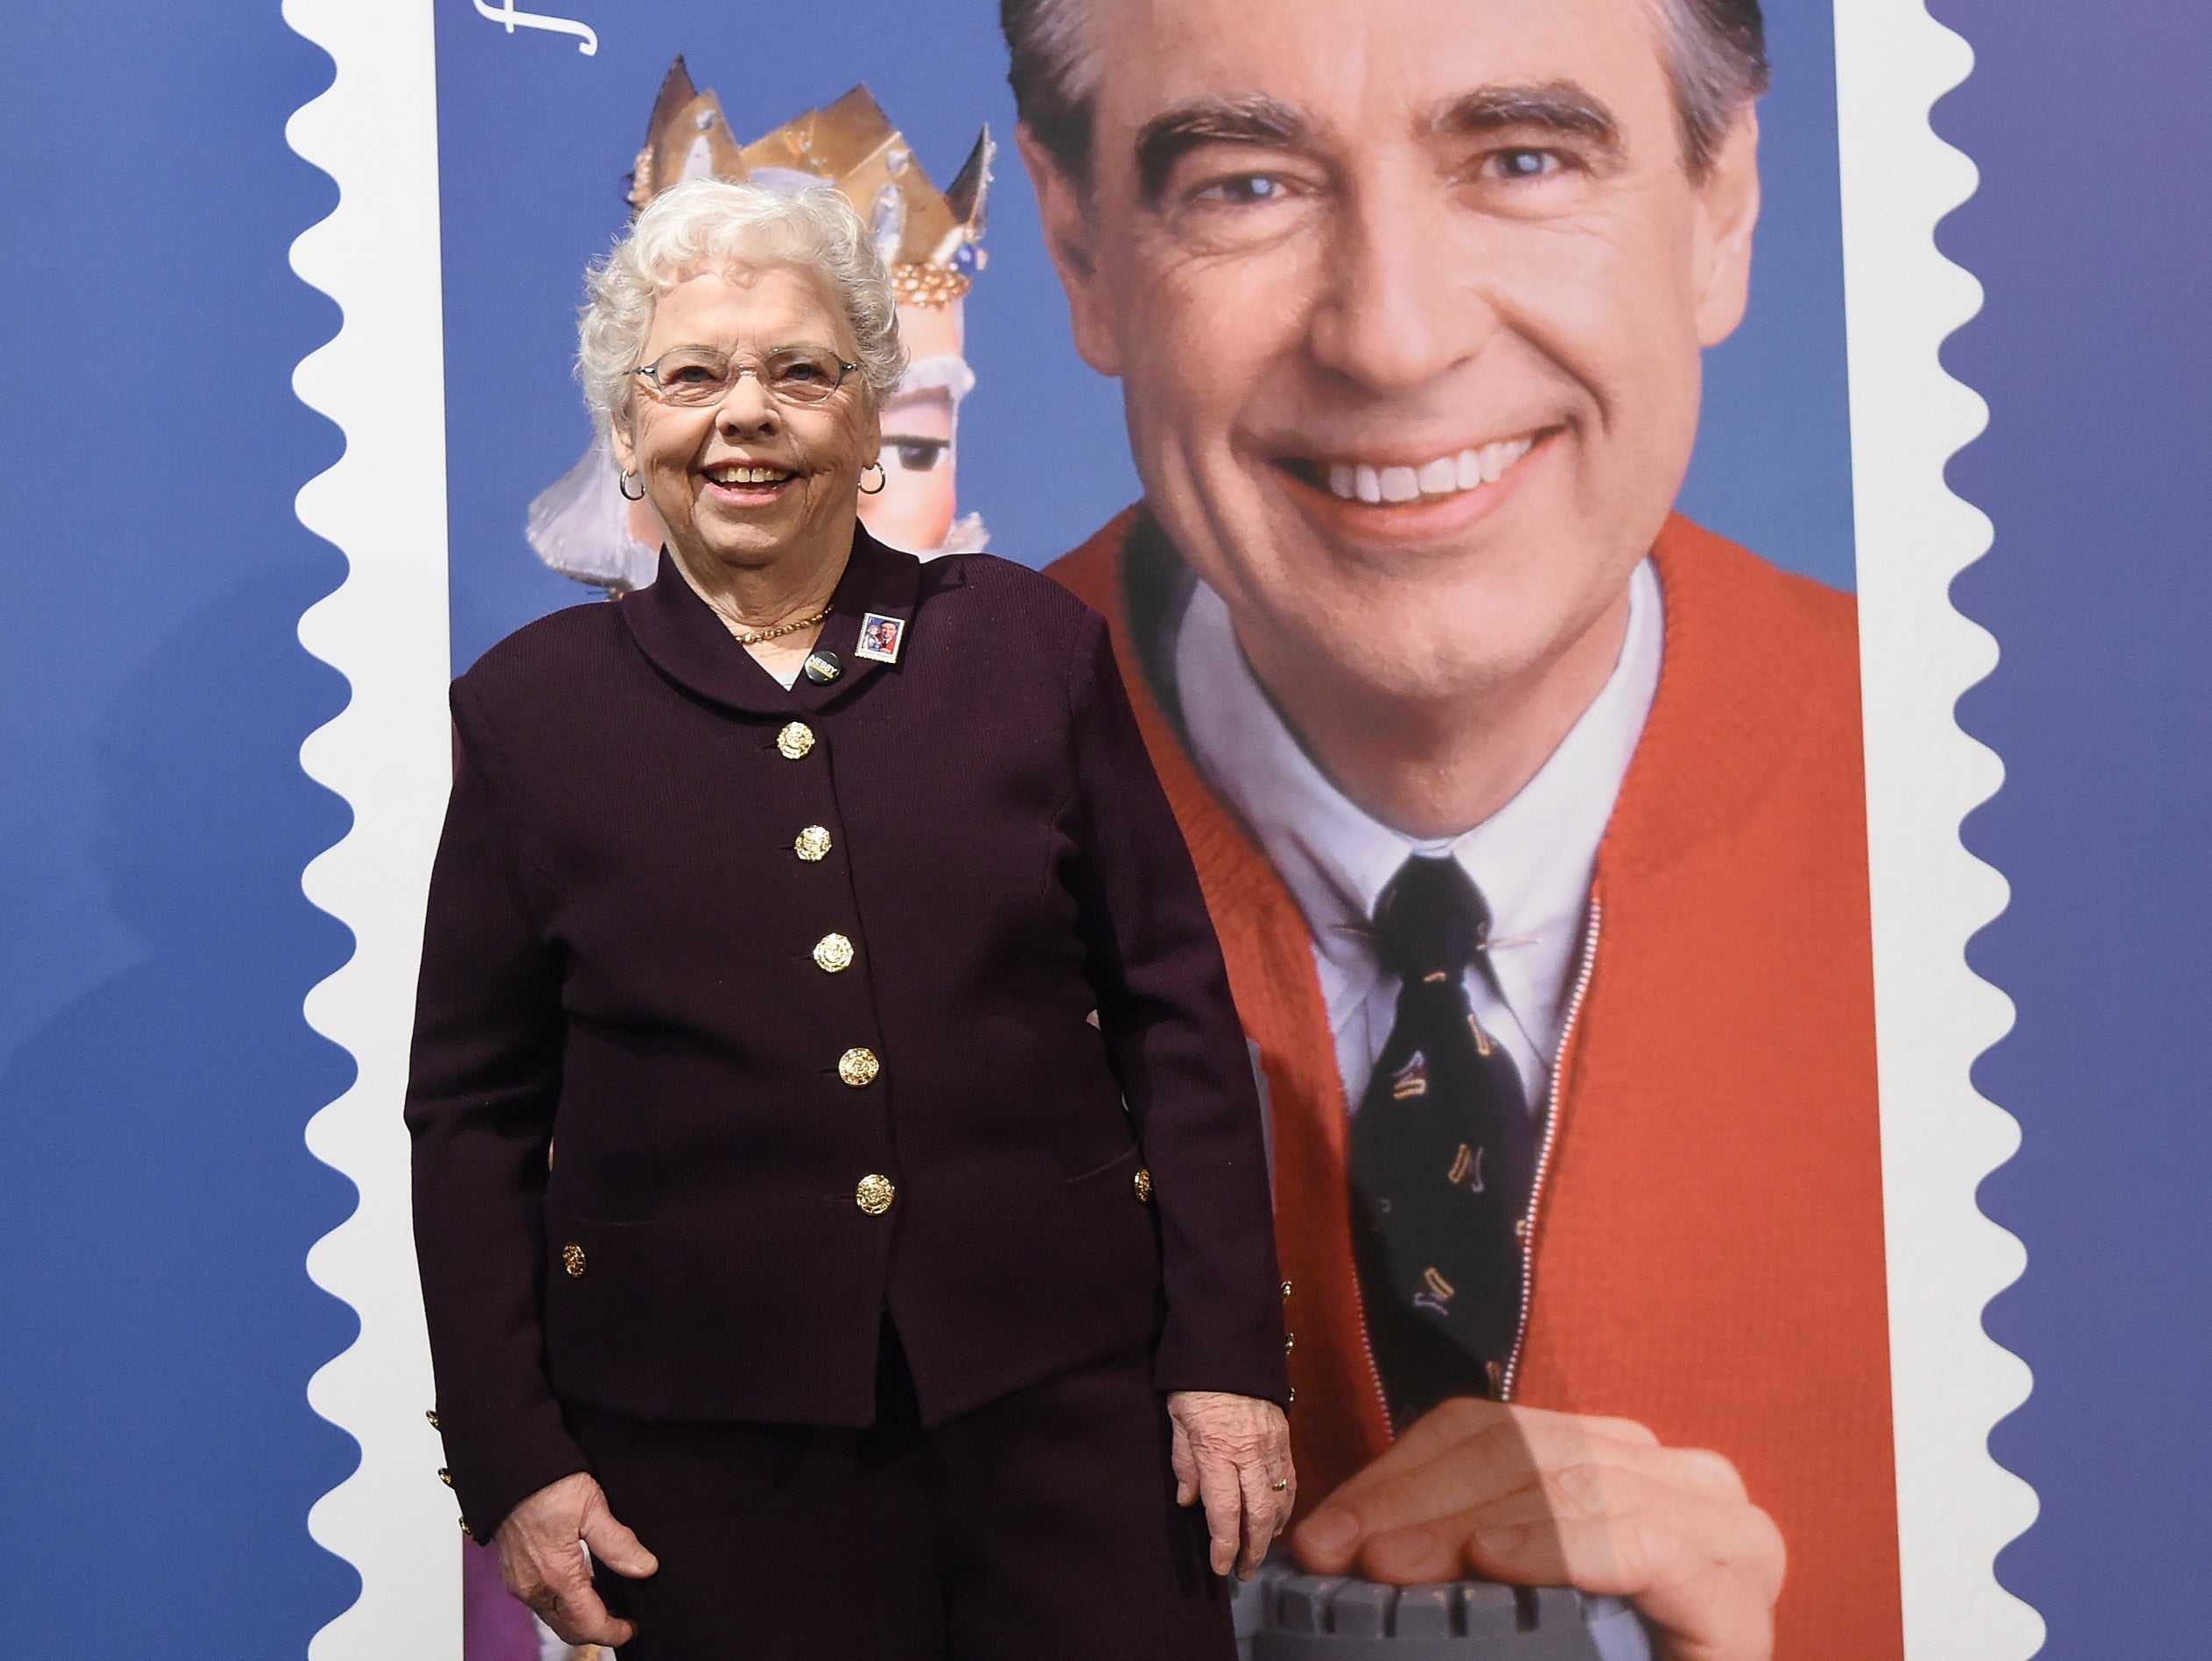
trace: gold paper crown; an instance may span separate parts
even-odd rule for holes
[[[696,89],[679,55],[662,84],[627,195],[634,213],[664,189],[686,178],[710,177],[767,184],[827,183],[840,190],[869,225],[891,272],[900,303],[940,306],[967,293],[972,273],[982,266],[985,201],[994,147],[986,126],[948,191],[939,193],[864,84],[742,148],[736,143],[715,91]]]

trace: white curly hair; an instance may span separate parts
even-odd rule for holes
[[[906,365],[891,277],[862,219],[843,196],[826,185],[790,195],[751,184],[697,178],[674,185],[654,198],[604,258],[592,264],[586,274],[587,303],[580,313],[577,371],[597,430],[603,438],[629,409],[641,353],[658,299],[684,280],[723,267],[793,267],[814,273],[841,304],[855,340],[862,381],[871,402],[878,403],[898,384]]]

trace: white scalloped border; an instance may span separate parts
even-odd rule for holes
[[[348,835],[306,867],[306,895],[352,930],[355,953],[305,1000],[308,1022],[355,1057],[357,1081],[309,1123],[308,1146],[358,1186],[358,1209],[309,1251],[307,1268],[317,1283],[352,1307],[361,1322],[358,1339],[310,1380],[310,1405],[357,1439],[360,1465],[310,1510],[310,1533],[361,1574],[361,1596],[312,1641],[312,1661],[458,1661],[461,1650],[460,1555],[454,1501],[436,1476],[443,1454],[423,1414],[434,1399],[409,1223],[408,1144],[401,1119],[424,893],[450,781],[448,592],[433,15],[430,0],[285,0],[284,19],[335,60],[333,85],[295,113],[286,129],[292,149],[338,182],[338,208],[294,243],[293,269],[342,308],[340,332],[298,366],[295,390],[344,431],[343,459],[299,492],[298,517],[347,556],[345,581],[302,617],[301,641],[351,682],[347,708],[302,746],[304,770],[348,801],[354,816]]]
[[[1976,1186],[2017,1147],[2017,1124],[1974,1089],[1971,1064],[2010,1026],[2010,1002],[1966,965],[1967,941],[2006,905],[2005,881],[1959,841],[1960,820],[1999,787],[1999,759],[1957,727],[1955,701],[1995,665],[1995,640],[1951,606],[1948,584],[1991,545],[1989,520],[1949,490],[1944,467],[1986,424],[1986,405],[1940,367],[1941,343],[1980,308],[1981,286],[1936,248],[1937,225],[1975,189],[1973,163],[1931,131],[1930,108],[1972,70],[1970,48],[1915,0],[1838,0],[1836,29],[1849,382],[1868,788],[1868,819],[1903,1614],[1911,1661],[2021,1661],[2042,1646],[2042,1620],[1995,1581],[1994,1557],[2036,1516],[2034,1492],[1989,1455],[1988,1431],[2029,1394],[2028,1368],[1983,1332],[1982,1308],[2022,1271],[2020,1243],[1979,1212]]]
[[[1994,642],[1950,606],[1949,581],[1989,546],[1989,522],[1948,490],[1943,466],[1984,424],[1981,401],[1941,369],[1939,345],[1978,308],[1979,286],[1935,249],[1936,225],[1974,189],[1973,166],[1930,129],[1929,107],[1969,71],[1969,51],[1917,0],[1838,0],[1836,25],[1850,371],[1904,1613],[1911,1661],[2022,1661],[2041,1645],[2041,1620],[1995,1582],[1994,1555],[2034,1519],[2034,1494],[1988,1455],[1988,1430],[2027,1395],[2027,1369],[1982,1333],[1982,1306],[2020,1272],[2021,1246],[1976,1208],[1975,1186],[2017,1145],[2016,1125],[1972,1088],[1970,1064],[2009,1027],[2009,1002],[1965,966],[1967,941],[2005,904],[2003,880],[1960,845],[1959,822],[1997,788],[1997,759],[1955,726],[1954,700],[1995,664]],[[311,1533],[361,1574],[361,1598],[313,1641],[312,1661],[459,1661],[461,1604],[453,1503],[435,1476],[439,1446],[422,1415],[431,1389],[409,1230],[406,1144],[400,1116],[423,899],[447,788],[447,583],[434,35],[430,0],[284,0],[285,20],[336,61],[336,81],[287,127],[293,149],[338,182],[339,207],[294,245],[294,269],[342,307],[339,335],[300,364],[297,393],[345,431],[344,458],[300,492],[299,517],[347,555],[347,580],[302,618],[302,641],[351,681],[349,706],[302,746],[302,766],[352,806],[352,830],[305,872],[307,895],[354,930],[356,954],[306,1000],[310,1024],[355,1056],[358,1081],[309,1123],[309,1147],[359,1186],[359,1209],[309,1253],[309,1273],[359,1315],[360,1337],[311,1380],[310,1403],[359,1441],[360,1467],[312,1508]]]

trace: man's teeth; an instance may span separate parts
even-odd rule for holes
[[[764,467],[725,467],[708,470],[707,476],[713,481],[722,485],[743,484],[760,484],[779,482],[793,475],[784,471]]]
[[[1534,438],[1526,437],[1461,451],[1456,455],[1440,457],[1419,467],[1394,466],[1378,468],[1364,464],[1334,464],[1327,471],[1328,489],[1339,498],[1371,503],[1411,502],[1425,496],[1445,496],[1496,482],[1533,448]]]

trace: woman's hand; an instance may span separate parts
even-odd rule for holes
[[[634,1623],[612,1617],[593,1586],[591,1569],[584,1553],[628,1578],[644,1578],[657,1572],[658,1561],[629,1529],[612,1516],[601,1487],[589,1474],[579,1472],[541,1489],[518,1504],[498,1529],[496,1542],[507,1591],[530,1608],[566,1643],[622,1646],[634,1636]]]
[[[1269,1401],[1216,1392],[1184,1391],[1170,1394],[1166,1402],[1173,1428],[1171,1463],[1177,1482],[1177,1503],[1186,1507],[1203,1500],[1211,1540],[1210,1560],[1215,1573],[1250,1579],[1293,1513],[1297,1482],[1291,1456],[1287,1420],[1282,1409]]]

